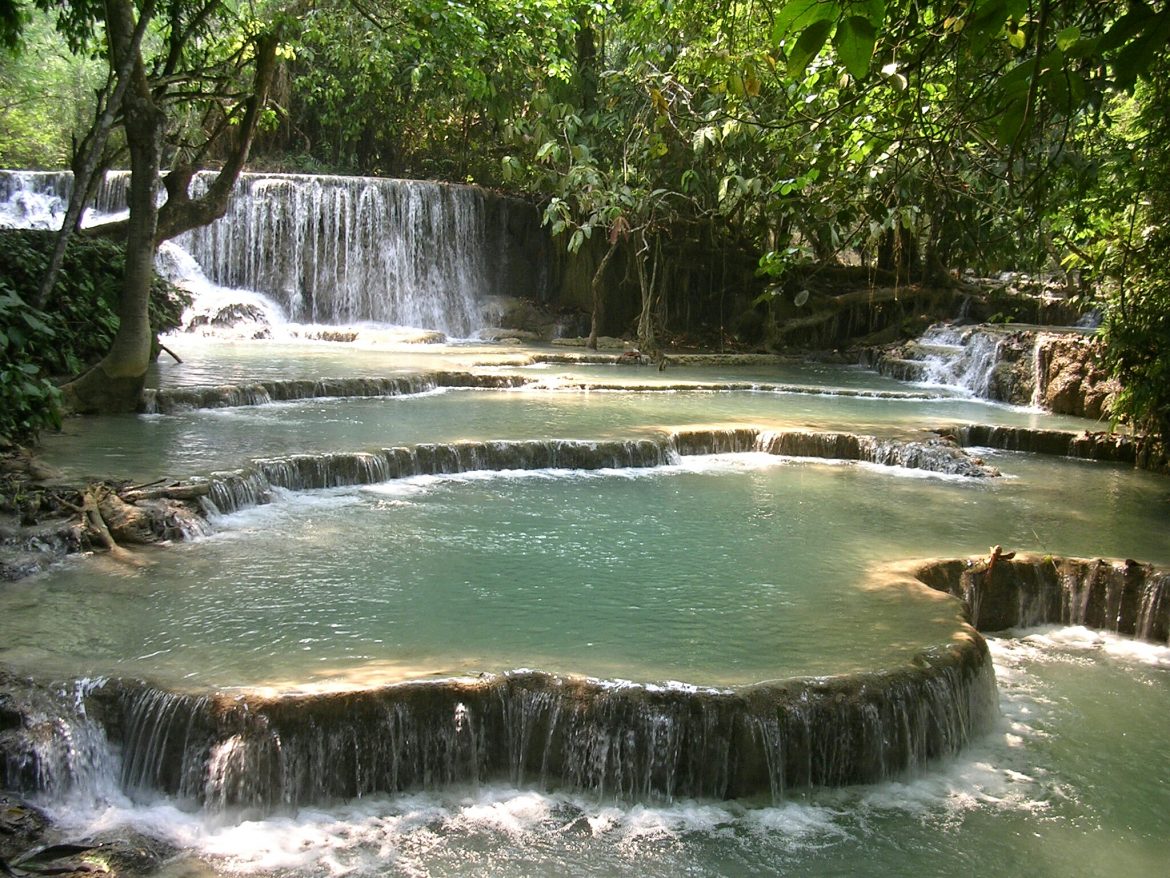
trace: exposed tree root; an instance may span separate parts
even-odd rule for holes
[[[132,553],[118,544],[112,535],[101,510],[102,501],[112,494],[107,485],[94,484],[87,487],[83,494],[81,512],[87,533],[106,549],[112,558],[121,562],[137,565],[142,563]]]

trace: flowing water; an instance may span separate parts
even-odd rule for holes
[[[108,730],[66,718],[69,781],[45,781],[44,804],[77,837],[134,827],[169,839],[186,853],[166,868],[169,875],[950,875],[961,869],[989,876],[1161,874],[1167,861],[1169,649],[1076,628],[1007,632],[990,639],[999,714],[964,731],[859,785],[793,784],[769,761],[764,784],[740,784],[724,750],[689,764],[680,730],[720,739],[726,714],[751,730],[743,742],[775,759],[776,716],[739,702],[790,690],[800,703],[847,675],[889,680],[961,639],[960,605],[897,572],[908,557],[985,555],[991,547],[1170,564],[1170,483],[1117,465],[975,449],[1001,476],[987,479],[883,464],[767,454],[769,431],[840,431],[920,444],[935,427],[971,423],[1082,431],[1098,425],[985,403],[945,387],[902,384],[858,369],[788,364],[652,370],[556,361],[564,351],[467,344],[405,345],[376,331],[355,343],[173,337],[166,342],[185,359],[156,366],[157,414],[74,421],[44,442],[44,459],[72,479],[106,475],[141,483],[253,467],[265,484],[211,509],[211,535],[145,553],[146,567],[121,568],[99,557],[70,559],[43,575],[0,589],[0,663],[59,682],[63,705],[87,704],[96,718],[129,704]],[[360,250],[373,197],[437,198],[429,189],[298,178],[254,179],[233,223],[322,227],[298,198],[338,199],[336,236]],[[305,287],[257,292],[277,316],[309,307],[309,290],[340,288],[335,261]],[[458,702],[436,730],[423,700],[447,685]],[[876,726],[892,738],[922,719],[904,702]],[[510,756],[489,753],[493,722],[510,731]],[[287,190],[279,212],[258,210],[257,192]],[[672,434],[695,424],[709,431],[711,449]],[[258,286],[268,281],[224,267],[223,283]],[[812,731],[825,729],[799,704],[788,711]],[[456,334],[467,334],[473,308],[458,307]],[[931,707],[952,705],[954,692],[931,689]],[[204,245],[220,253],[231,242],[212,229]],[[638,751],[644,736],[661,735],[652,758]],[[221,702],[245,705],[244,717],[218,713]],[[295,491],[312,476],[332,488]]]

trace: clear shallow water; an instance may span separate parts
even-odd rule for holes
[[[662,429],[697,424],[745,424],[892,435],[967,422],[1081,431],[1101,428],[1097,423],[951,396],[918,398],[917,391],[872,373],[846,367],[781,365],[774,368],[717,367],[685,369],[686,380],[709,385],[723,380],[820,387],[821,393],[726,391],[587,391],[565,388],[582,381],[612,385],[665,381],[656,370],[607,366],[502,370],[539,377],[547,386],[509,390],[446,390],[415,396],[368,399],[325,399],[170,414],[66,421],[61,431],[42,437],[43,461],[71,479],[113,477],[142,482],[237,468],[251,459],[305,452],[358,451],[426,442],[534,438],[627,438]],[[463,361],[461,353],[402,354],[332,345],[277,346],[268,360],[263,358],[264,343],[211,344],[222,360],[171,365],[176,379],[192,373],[207,384],[206,370],[221,369],[219,382],[257,380],[249,371],[263,362],[275,370],[269,377],[323,378],[349,374],[376,377],[440,369],[462,368],[483,357]],[[890,390],[892,386],[908,397],[895,399],[842,395],[839,391]],[[671,385],[684,380],[677,375],[668,378]]]
[[[331,809],[309,809],[262,821],[216,820],[178,810],[166,802],[134,804],[116,796],[97,807],[80,801],[57,809],[62,819],[82,832],[127,826],[161,833],[193,853],[162,873],[170,878],[195,875],[516,876],[638,875],[657,876],[948,876],[973,873],[988,878],[1087,878],[1162,874],[1170,854],[1164,819],[1170,804],[1170,774],[1165,767],[1165,718],[1170,710],[1170,650],[1076,629],[1050,629],[991,639],[1004,714],[998,730],[954,760],[901,782],[797,794],[777,805],[748,802],[629,803],[588,795],[554,794],[496,786],[362,800]]]
[[[206,684],[323,687],[526,665],[644,679],[685,679],[717,684],[788,674],[841,672],[871,661],[895,663],[953,629],[952,603],[880,584],[882,563],[910,557],[980,555],[996,543],[1011,549],[1170,563],[1170,481],[1124,467],[987,451],[1003,480],[953,481],[872,467],[740,458],[669,472],[442,479],[371,489],[305,494],[225,519],[215,538],[162,551],[152,566],[133,572],[80,560],[0,594],[0,659],[63,674],[114,668],[198,687]],[[1170,854],[1163,818],[1170,806],[1170,773],[1164,770],[1170,697],[1170,651],[1073,629],[993,640],[1004,717],[998,729],[956,758],[896,783],[791,794],[784,802],[633,802],[595,795],[489,786],[366,799],[255,820],[185,811],[168,801],[129,801],[117,790],[49,806],[79,836],[125,825],[162,835],[186,851],[169,875],[501,875],[864,875],[1098,876],[1160,874]],[[735,392],[635,393],[526,390],[452,391],[417,398],[308,401],[289,405],[75,422],[47,442],[47,455],[66,470],[145,479],[235,467],[252,457],[474,438],[629,436],[670,425],[741,422],[887,434],[964,421],[1084,430],[1092,424],[958,398],[878,400],[845,396]],[[302,378],[451,367],[443,357],[417,363],[340,351],[291,369]],[[521,373],[611,383],[612,367],[528,367]],[[825,389],[866,386],[867,373],[829,368]],[[806,376],[720,369],[727,379],[800,383]],[[256,353],[225,365],[249,378]]]
[[[144,676],[174,685],[289,687],[375,684],[412,678],[497,672],[522,667],[602,677],[724,686],[792,676],[835,674],[902,665],[923,647],[946,642],[957,626],[956,604],[905,585],[880,587],[882,565],[912,557],[984,555],[993,544],[1044,553],[1127,557],[1169,563],[1170,484],[1116,467],[1005,453],[995,458],[1011,476],[995,480],[944,479],[892,468],[787,461],[762,454],[688,459],[680,467],[585,473],[557,471],[416,478],[368,488],[285,495],[277,503],[221,518],[214,538],[155,553],[139,571],[80,561],[0,593],[0,659],[25,666]],[[83,629],[62,637],[61,619],[87,619]]]
[[[960,623],[957,604],[917,588],[866,588],[869,565],[906,554],[906,533],[874,552],[858,544],[874,511],[857,497],[899,480],[869,468],[792,463],[762,456],[692,459],[679,468],[580,474],[562,471],[413,479],[365,489],[311,493],[223,518],[217,537],[168,551],[138,572],[96,570],[80,563],[0,595],[0,656],[12,663],[79,665],[88,676],[116,672],[182,685],[295,687],[299,683],[384,683],[412,677],[468,675],[527,667],[613,679],[719,685],[901,666],[923,647],[947,642]],[[87,630],[68,642],[54,636],[58,622],[82,603]],[[820,538],[826,516],[853,534],[829,548]],[[921,493],[921,479],[887,489]],[[953,484],[957,497],[972,486]]]
[[[186,812],[169,802],[131,802],[114,789],[94,799],[50,803],[61,820],[79,836],[122,825],[164,835],[209,865],[184,858],[167,874],[360,875],[865,875],[1098,876],[1163,874],[1170,852],[1164,825],[1170,799],[1165,761],[1170,657],[1166,650],[1071,629],[993,640],[1004,716],[1000,729],[957,758],[895,784],[795,794],[778,806],[751,801],[646,803],[493,786],[362,800],[330,809],[307,809],[261,821]],[[1083,429],[1094,425],[965,401],[866,401],[764,394],[633,395],[546,393],[528,395],[459,393],[417,400],[312,403],[212,415],[92,420],[48,445],[68,471],[142,478],[237,466],[247,457],[307,450],[349,450],[403,442],[538,435],[593,436],[695,421],[787,422],[867,432],[914,429],[959,420]],[[328,570],[333,585],[351,574],[325,546],[341,546],[366,566],[377,549],[400,550],[394,531],[376,526],[396,511],[443,527],[493,504],[490,484],[445,483],[409,497],[355,491],[321,495],[234,518],[213,541],[176,549],[173,556],[204,568],[231,596],[201,607],[209,582],[166,575],[167,561],[130,576],[84,562],[37,582],[37,591],[5,590],[3,613],[45,667],[124,652],[161,675],[218,650],[215,638],[231,631],[254,645],[265,636],[239,626],[262,607],[264,590],[238,587],[270,576],[290,624],[271,637],[309,633],[312,650],[336,645],[327,662],[362,664],[366,646],[295,604],[275,570],[285,560]],[[791,566],[790,553],[775,559],[768,534],[791,533],[820,552],[827,570],[855,574],[856,557],[983,553],[988,545],[1085,555],[1133,556],[1166,564],[1170,497],[1164,482],[1122,468],[995,454],[1010,479],[977,484],[871,476],[862,468],[803,464],[782,476],[802,476],[779,491],[775,472],[700,476],[728,480],[734,536],[775,561],[757,583],[727,578],[725,604]],[[735,380],[886,389],[899,385],[855,370],[809,369],[667,370],[526,366],[523,351],[472,346],[415,347],[209,343],[201,348],[185,339],[175,347],[187,362],[158,365],[159,386],[353,375],[383,376],[434,368],[515,368],[523,374],[615,383]],[[480,559],[477,576],[517,543],[559,534],[564,555],[599,550],[567,523],[568,506],[537,507],[553,527],[502,529],[501,555]],[[164,617],[205,641],[185,651],[158,639]],[[467,546],[456,532],[433,567],[463,573]],[[270,540],[262,531],[273,520],[302,529],[296,540]],[[656,474],[637,484],[636,510],[648,485],[679,484],[689,475]],[[739,571],[756,562],[716,545],[711,556]],[[596,482],[551,488],[590,500]],[[655,512],[645,508],[632,530],[654,533]],[[847,604],[874,607],[852,578]],[[252,666],[274,668],[270,644],[262,644]],[[454,645],[466,640],[466,625],[442,631]],[[323,600],[311,590],[294,591],[296,601]],[[696,544],[720,532],[705,522]],[[514,610],[528,613],[513,581]],[[409,559],[421,571],[429,561],[417,553]],[[836,608],[817,624],[836,625]],[[227,674],[213,662],[206,675]]]

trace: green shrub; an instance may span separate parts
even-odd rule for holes
[[[37,230],[1,230],[0,235],[0,378],[4,382],[0,394],[0,445],[29,441],[38,430],[59,423],[58,392],[50,377],[67,381],[101,359],[109,348],[118,327],[117,306],[124,270],[124,250],[119,244],[106,240],[75,236],[68,249],[54,292],[43,313],[30,306],[54,245],[55,233]],[[158,277],[153,285],[150,312],[152,325],[157,333],[177,329],[182,311],[190,301],[188,294]]]
[[[44,315],[29,306],[10,287],[5,279],[0,275],[0,447],[25,441],[33,437],[42,428],[60,425],[59,390],[45,377],[40,363],[54,355],[56,334]]]

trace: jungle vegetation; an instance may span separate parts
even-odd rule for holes
[[[95,376],[67,386],[75,407],[114,408],[119,401],[94,392],[124,379],[122,403],[134,394],[149,352],[148,269],[157,241],[216,215],[216,198],[198,204],[187,192],[194,167],[217,166],[226,187],[243,166],[470,181],[534,199],[566,251],[586,257],[598,292],[620,262],[637,300],[630,303],[640,344],[652,349],[661,333],[718,310],[722,330],[726,297],[748,295],[749,310],[767,322],[799,314],[814,281],[844,262],[859,265],[881,283],[952,284],[957,269],[1017,269],[1061,275],[1105,315],[1100,340],[1103,360],[1125,384],[1118,417],[1170,438],[1170,67],[1170,7],[1156,0],[407,0],[81,0],[0,0],[0,38],[9,48],[0,63],[0,166],[70,165],[84,180],[105,166],[131,166],[137,182],[129,226],[107,231],[127,248],[118,335]],[[29,320],[52,326],[53,269],[36,294],[5,288],[1,349],[19,356]],[[153,206],[160,169],[168,197],[161,210]],[[594,334],[603,297],[596,295]]]

